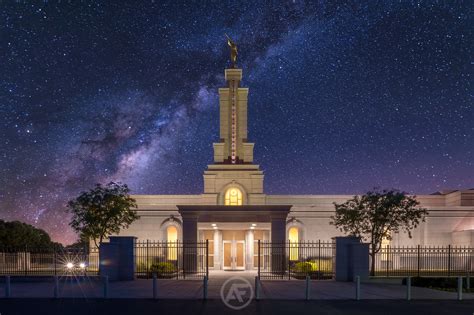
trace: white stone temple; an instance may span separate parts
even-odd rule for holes
[[[254,143],[248,143],[247,114],[247,104],[249,89],[240,86],[242,77],[242,69],[231,68],[225,70],[226,87],[219,88],[220,106],[220,140],[214,144],[214,162],[204,172],[204,190],[202,194],[194,195],[133,195],[137,201],[140,218],[127,229],[122,231],[119,235],[136,236],[138,240],[185,241],[209,240],[210,268],[220,270],[251,270],[256,268],[256,243],[260,240],[283,241],[326,241],[343,234],[330,224],[330,217],[334,212],[334,202],[343,203],[354,195],[266,195],[264,188],[264,175],[259,166],[253,163],[253,155]],[[411,239],[405,234],[394,234],[390,246],[436,245],[474,245],[474,189],[436,192],[430,195],[422,195],[416,196],[423,206],[429,210],[429,215],[424,223],[415,230]]]

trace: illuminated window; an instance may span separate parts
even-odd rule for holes
[[[298,248],[299,236],[299,232],[297,227],[291,227],[288,232],[289,237],[290,253],[290,260],[298,260]]]
[[[242,205],[242,192],[237,188],[231,188],[227,190],[225,194],[225,205],[232,206],[238,206]]]
[[[174,226],[170,226],[167,229],[168,254],[168,259],[171,260],[177,260],[177,255],[178,243],[177,245],[178,237],[178,232],[176,227]]]

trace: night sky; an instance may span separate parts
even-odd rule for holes
[[[255,142],[255,159],[265,172],[265,192],[269,194],[357,194],[376,186],[399,189],[418,194],[432,193],[441,189],[465,189],[474,187],[474,119],[472,82],[473,64],[473,9],[471,0],[448,5],[443,1],[430,3],[378,1],[378,5],[353,5],[293,2],[212,2],[196,1],[195,5],[145,1],[140,5],[91,2],[0,1],[0,219],[23,221],[45,229],[57,240],[71,243],[76,237],[68,226],[69,216],[65,212],[65,202],[96,183],[105,183],[112,180],[127,183],[135,194],[199,194],[203,191],[202,174],[213,158],[212,143],[218,141],[218,88],[224,86],[224,70],[230,63],[224,33],[230,34],[239,46],[238,64],[243,70],[243,86],[249,87],[249,141]]]

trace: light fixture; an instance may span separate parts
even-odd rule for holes
[[[255,226],[251,226],[250,229],[253,229],[251,230],[255,229]]]
[[[74,266],[75,265],[71,262],[68,262],[66,265],[66,266],[68,269],[72,269]]]
[[[252,224],[253,227],[257,226],[257,224],[253,223]]]
[[[216,226],[214,226],[213,229],[218,229],[218,227]]]
[[[81,262],[79,265],[80,268],[83,269],[87,266],[86,265],[84,262]]]
[[[216,227],[216,224],[214,223],[211,224],[212,227]]]

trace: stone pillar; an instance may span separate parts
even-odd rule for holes
[[[214,232],[213,238],[214,242],[214,269],[216,270],[220,270],[221,268],[221,257],[222,247],[221,249],[222,243],[222,234],[220,230],[215,229]]]
[[[109,243],[101,243],[99,250],[99,258],[100,266],[99,264],[100,275],[104,276],[108,276],[110,281],[119,280],[127,281],[135,279],[135,272],[136,268],[135,261],[135,243],[136,237],[122,236],[111,236],[109,239]]]
[[[182,223],[183,239],[184,242],[197,242],[198,231],[197,226],[197,217],[191,216],[185,216]]]
[[[360,280],[367,280],[369,275],[369,244],[362,243],[359,237],[335,237],[336,245],[336,254],[335,275],[336,281],[353,281],[355,276],[360,276]]]
[[[186,277],[186,274],[192,273],[196,273],[198,268],[197,263],[198,263],[197,250],[198,233],[197,224],[197,216],[183,216],[182,231],[183,229],[183,260],[182,265],[184,277]]]
[[[246,247],[246,260],[245,264],[246,266],[246,270],[252,270],[254,266],[253,258],[254,256],[254,230],[247,230],[246,233],[245,237]]]
[[[276,218],[271,218],[271,240],[272,244],[271,255],[271,269],[273,273],[280,274],[284,274],[287,267],[287,263],[285,246],[286,230],[286,219],[282,217]]]

